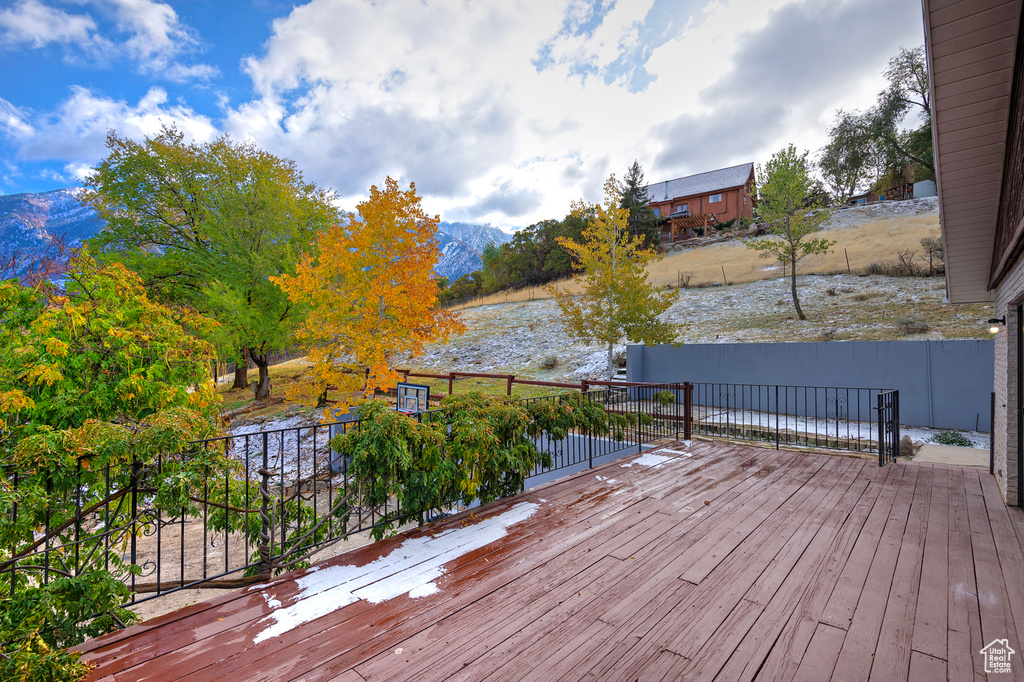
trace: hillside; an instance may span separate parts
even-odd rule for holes
[[[440,276],[447,277],[451,282],[464,275],[482,268],[481,256],[484,248],[491,243],[500,245],[511,240],[512,235],[492,226],[457,222],[441,222],[438,227],[438,236],[441,258],[434,270]]]
[[[984,322],[993,312],[990,304],[952,306],[942,303],[945,293],[943,277],[895,277],[858,275],[871,263],[892,260],[900,250],[916,251],[920,262],[920,238],[938,235],[937,203],[932,199],[839,210],[829,229],[829,237],[839,241],[832,255],[804,259],[799,270],[799,277],[801,304],[809,320],[796,320],[788,285],[778,265],[760,259],[737,241],[672,251],[652,271],[652,281],[675,287],[679,270],[691,272],[690,288],[681,289],[678,299],[664,317],[676,326],[680,342],[699,343],[987,338]],[[540,288],[506,295],[500,293],[461,310],[468,331],[444,344],[432,344],[423,356],[406,362],[417,369],[504,372],[550,380],[600,378],[606,361],[603,348],[576,343],[562,331],[557,305]],[[558,359],[556,368],[548,370],[540,367],[550,355]],[[723,266],[731,284],[722,283]],[[845,272],[848,253],[852,275]]]
[[[860,273],[873,263],[882,263],[896,259],[898,252],[908,250],[922,256],[921,238],[939,236],[938,201],[935,197],[923,199],[844,208],[836,211],[832,221],[827,225],[824,236],[837,242],[831,254],[807,257],[800,262],[797,272],[804,274]],[[742,239],[731,239],[694,247],[671,247],[660,262],[653,264],[649,270],[651,282],[659,285],[675,287],[688,276],[690,286],[743,283],[776,278],[782,274],[781,265],[744,246]],[[540,286],[509,293],[503,292],[472,301],[464,307],[519,301],[539,300],[551,297]],[[570,283],[561,283],[571,289],[575,287]]]

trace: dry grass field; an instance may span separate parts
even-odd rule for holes
[[[798,265],[798,274],[862,273],[871,264],[895,259],[898,252],[908,250],[922,255],[921,238],[939,236],[939,221],[936,201],[926,199],[887,206],[879,204],[840,210],[822,236],[835,241],[832,253],[804,258]],[[650,282],[660,286],[676,286],[681,276],[689,276],[690,287],[714,284],[737,284],[777,278],[783,273],[781,265],[746,247],[742,239],[701,246],[669,249],[662,260],[649,266]],[[516,303],[552,298],[544,288],[537,286],[511,292],[501,292],[474,300],[455,309],[463,309],[501,303]],[[572,281],[566,280],[555,285],[575,292],[579,289]]]

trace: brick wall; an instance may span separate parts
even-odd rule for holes
[[[993,432],[994,466],[997,480],[1007,503],[1013,505],[1019,504],[1018,475],[1017,469],[1018,455],[1018,408],[1017,329],[1024,321],[1017,319],[1016,307],[1024,298],[1024,259],[1020,258],[996,290],[995,317],[1006,316],[1006,328],[995,337],[994,386],[996,406]]]

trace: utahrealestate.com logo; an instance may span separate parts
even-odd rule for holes
[[[1012,673],[1010,658],[1016,652],[1010,648],[1007,639],[996,639],[983,648],[980,652],[985,658],[984,670],[986,674],[999,673]]]

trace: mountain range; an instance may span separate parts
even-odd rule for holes
[[[0,195],[0,267],[6,265],[14,255],[22,265],[16,274],[23,274],[33,259],[46,251],[54,237],[62,239],[65,246],[71,248],[79,246],[102,229],[105,223],[95,211],[80,201],[81,188],[66,188],[40,193]],[[512,236],[498,228],[487,225],[455,222],[442,222],[437,230],[441,257],[434,272],[452,281],[482,267],[481,254],[488,243],[501,244],[511,240]]]
[[[16,257],[20,266],[15,274],[24,274],[34,259],[48,250],[54,237],[62,239],[65,247],[72,248],[81,246],[84,241],[102,229],[104,222],[93,209],[83,204],[79,199],[81,190],[77,188],[66,188],[35,194],[0,195],[0,268],[9,263],[12,257]]]

